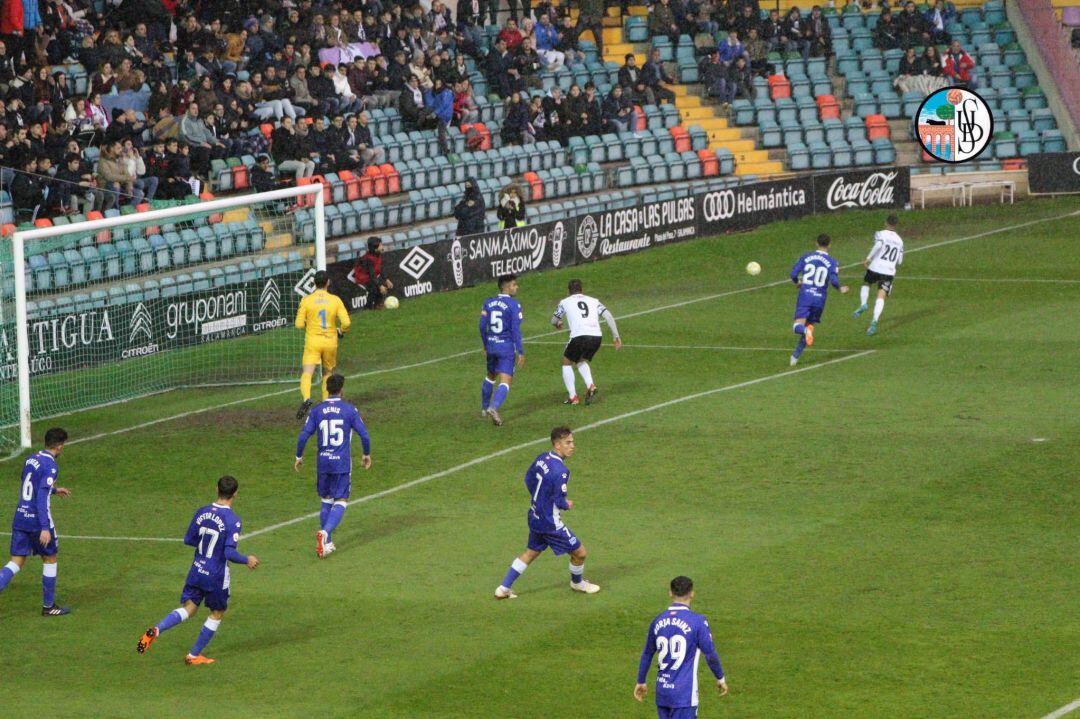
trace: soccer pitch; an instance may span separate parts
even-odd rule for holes
[[[40,618],[40,562],[33,558],[0,597],[2,717],[168,717],[207,713],[245,717],[655,717],[652,695],[640,706],[630,696],[648,622],[666,605],[668,580],[686,573],[696,584],[695,610],[708,616],[732,692],[719,700],[703,667],[700,717],[1041,717],[1080,696],[1080,482],[1080,408],[1076,318],[1080,316],[1079,213],[1075,198],[969,209],[902,213],[899,229],[908,250],[875,337],[864,336],[869,315],[853,320],[864,257],[886,213],[855,212],[772,225],[753,232],[664,247],[609,261],[521,278],[528,364],[518,371],[498,429],[477,417],[483,364],[475,325],[481,302],[496,289],[480,287],[408,301],[397,312],[359,313],[341,349],[346,398],[358,404],[373,437],[374,468],[353,471],[353,502],[334,538],[339,551],[321,562],[313,554],[317,519],[313,449],[300,475],[292,470],[299,393],[295,385],[177,391],[35,425],[35,441],[54,423],[73,437],[58,463],[72,498],[52,501],[61,543],[58,597],[74,609],[68,618]],[[227,472],[241,481],[234,508],[245,522],[241,550],[259,555],[257,572],[234,566],[230,608],[208,652],[217,664],[190,668],[182,662],[206,613],[163,635],[144,657],[134,651],[140,633],[176,606],[192,553],[180,540],[195,508],[213,500],[215,478]],[[570,592],[566,557],[541,556],[515,585],[517,600],[496,602],[492,593],[527,537],[523,473],[556,423],[577,429],[566,521],[588,549],[586,576],[603,587],[597,596]],[[572,276],[614,312],[626,346],[616,353],[608,338],[592,366],[601,395],[594,406],[566,407],[558,363],[565,336],[547,323]],[[852,295],[831,294],[823,321],[797,369],[788,368],[795,293],[786,274],[820,231],[830,233]],[[20,462],[0,463],[13,503]],[[765,268],[756,278],[742,270],[751,259]]]

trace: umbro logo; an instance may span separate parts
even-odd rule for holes
[[[434,257],[417,245],[411,249],[401,262],[399,266],[402,271],[417,280],[419,280],[434,262]]]
[[[259,316],[262,317],[271,309],[275,315],[280,314],[280,291],[276,283],[273,279],[268,279],[260,294],[259,309]]]
[[[129,344],[133,343],[138,335],[145,334],[146,341],[152,341],[152,317],[149,311],[141,301],[136,307],[131,317],[130,324]]]

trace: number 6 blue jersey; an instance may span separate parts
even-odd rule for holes
[[[523,315],[520,304],[508,294],[500,294],[486,300],[483,305],[479,324],[480,335],[485,347],[487,354],[512,355],[516,352],[519,356],[525,354],[522,341],[521,326]]]
[[[214,503],[200,508],[195,513],[184,538],[184,543],[195,548],[194,558],[186,583],[210,591],[228,589],[229,579],[227,554],[235,553],[241,530],[241,520],[229,507]]]
[[[55,483],[58,476],[58,467],[53,455],[46,450],[41,450],[28,457],[24,465],[20,485],[20,499],[15,512],[13,523],[13,529],[32,532],[53,529],[50,500],[51,495],[55,492]]]
[[[691,611],[687,605],[675,602],[653,620],[650,626],[639,664],[637,680],[639,684],[645,683],[654,655],[657,659],[656,704],[661,707],[696,707],[698,703],[698,667],[700,655],[704,654],[709,668],[717,679],[722,679],[724,675],[707,620],[701,615]]]
[[[822,306],[826,303],[828,284],[838,289],[840,285],[838,276],[839,262],[821,249],[804,254],[795,264],[791,272],[791,280],[799,285],[800,291],[797,304],[801,306]]]
[[[316,469],[320,473],[347,474],[351,472],[351,454],[350,447],[351,433],[354,431],[360,436],[365,456],[370,454],[370,437],[357,408],[339,397],[332,397],[313,408],[310,412],[306,422],[298,437],[296,458],[302,457],[306,443],[313,434],[317,435],[318,456]]]

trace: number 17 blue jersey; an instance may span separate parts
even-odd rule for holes
[[[317,463],[317,472],[321,474],[351,474],[351,435],[354,430],[360,437],[365,455],[370,455],[370,438],[357,407],[338,397],[332,397],[312,408],[304,427],[301,431],[298,440],[296,458],[302,457],[306,443],[313,434],[317,435],[318,456]]]
[[[241,519],[228,507],[214,503],[200,508],[195,513],[184,538],[184,543],[195,548],[195,553],[186,584],[210,591],[220,591],[229,587],[228,559],[226,555],[230,549],[235,552],[241,532]]]

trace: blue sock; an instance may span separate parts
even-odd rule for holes
[[[519,576],[527,569],[528,565],[519,559],[515,558],[510,567],[501,584],[500,585],[509,589]]]
[[[14,576],[19,571],[20,567],[10,562],[0,569],[0,591],[3,591]]]
[[[190,652],[192,656],[199,656],[213,638],[217,629],[221,621],[210,618],[206,621],[197,639]]]
[[[511,387],[504,383],[500,383],[496,389],[490,407],[493,409],[498,410],[506,399]]]
[[[801,355],[806,346],[805,336],[801,336],[796,346],[792,356],[798,359]]]
[[[43,607],[50,607],[54,605],[57,580],[57,567],[56,563],[43,565],[43,575],[42,579],[43,595]]]
[[[330,514],[332,506],[333,506],[332,501],[326,500],[322,500],[320,512],[320,528],[325,530],[328,518]]]
[[[495,387],[494,381],[485,377],[482,386],[482,394],[481,392],[482,404],[481,409],[486,410],[490,404]]]
[[[801,335],[805,335],[806,324],[794,324],[793,329],[794,333]]]
[[[177,626],[188,618],[186,611],[181,608],[171,612],[157,624],[157,628],[160,633]]]
[[[346,506],[345,502],[334,502],[329,512],[327,519],[324,525],[324,529],[327,533],[328,537],[327,541],[331,541],[330,537],[332,533],[342,521]]]

